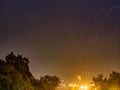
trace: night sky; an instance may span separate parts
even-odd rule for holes
[[[120,31],[120,0],[0,0],[0,57],[3,58],[12,51],[16,54],[21,54],[29,58],[30,62],[30,69],[34,76],[38,78],[42,75],[48,74],[51,75],[56,75],[62,79],[69,80],[79,75],[85,79],[90,79],[100,73],[102,73],[105,75],[109,74],[112,70],[120,71]]]

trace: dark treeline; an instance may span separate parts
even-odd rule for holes
[[[108,78],[102,76],[104,75],[100,74],[96,77],[93,77],[93,81],[95,85],[95,86],[97,89],[98,90],[120,90],[120,73],[118,72],[112,71],[114,72],[110,73]]]
[[[46,75],[39,78],[41,79],[35,79],[31,72],[30,73],[29,66],[29,59],[25,57],[24,57],[21,55],[17,55],[17,56],[12,52],[6,56],[5,60],[0,60],[0,90],[54,90],[58,87],[60,83],[60,79],[58,77],[54,76]],[[93,82],[95,85],[96,86],[90,89],[91,90],[95,90],[96,87],[96,90],[120,90],[120,73],[118,72],[112,71],[114,72],[110,73],[108,78],[102,76],[104,75],[100,74],[96,77],[93,77]]]
[[[5,60],[0,60],[0,90],[54,90],[59,86],[60,82],[59,78],[55,76],[46,75],[41,77],[39,80],[34,78],[34,77],[30,71],[29,70],[29,62],[28,58],[24,57],[21,55],[17,55],[17,56],[12,52],[6,56]]]

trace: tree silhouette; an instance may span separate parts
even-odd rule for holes
[[[47,89],[51,90],[55,90],[56,87],[59,86],[60,82],[59,78],[55,76],[52,76],[46,75],[40,78],[40,83],[42,84],[43,90],[49,90]]]
[[[29,70],[29,62],[28,58],[24,57],[21,55],[17,55],[17,56],[12,52],[10,53],[6,56],[6,60],[0,60],[0,90],[55,90],[55,88],[59,85],[60,81],[58,77],[54,76],[52,76],[46,75],[40,78],[42,79],[39,80],[35,79],[32,74]]]
[[[120,90],[120,73],[113,71],[114,72],[110,73],[108,78],[104,78],[103,80],[103,75],[98,75],[97,77],[93,77],[93,82],[96,84],[94,85],[100,89],[97,90]]]
[[[16,60],[16,56],[12,53],[14,52],[12,52],[6,56],[6,59],[7,63],[14,64]]]
[[[24,57],[21,56],[23,55],[17,55],[17,56],[13,54],[15,53],[12,52],[6,56],[6,60],[8,64],[12,64],[15,68],[17,71],[21,71],[21,73],[25,74],[25,73],[30,76],[31,76],[31,73],[29,71],[29,62],[28,58]]]

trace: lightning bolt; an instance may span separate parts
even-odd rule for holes
[[[98,11],[94,19],[95,25],[96,23],[97,30],[96,31],[95,38],[91,40],[89,40],[89,42],[97,40],[99,36],[100,28],[98,21],[97,21],[100,15],[103,14],[106,16],[110,15],[110,13],[114,10],[112,9],[116,9],[120,7],[120,4],[117,5],[112,7],[108,9],[105,9],[103,8]]]

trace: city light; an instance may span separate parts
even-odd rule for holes
[[[81,80],[81,76],[78,76],[78,79]]]
[[[79,90],[88,90],[88,86],[86,85],[81,85]]]
[[[79,87],[79,85],[75,83],[71,84],[70,84],[67,86],[74,88],[75,87]]]
[[[74,82],[69,84],[65,84],[65,83],[62,85],[65,90],[68,90],[66,89],[71,90],[97,90],[97,88],[96,88],[94,83],[87,84],[83,84],[81,83],[85,83],[81,81],[81,76],[76,77],[78,78],[79,82]]]
[[[84,86],[84,90],[88,90],[88,86],[86,86],[88,85]]]
[[[63,84],[63,87],[67,86],[65,85],[67,84]]]

